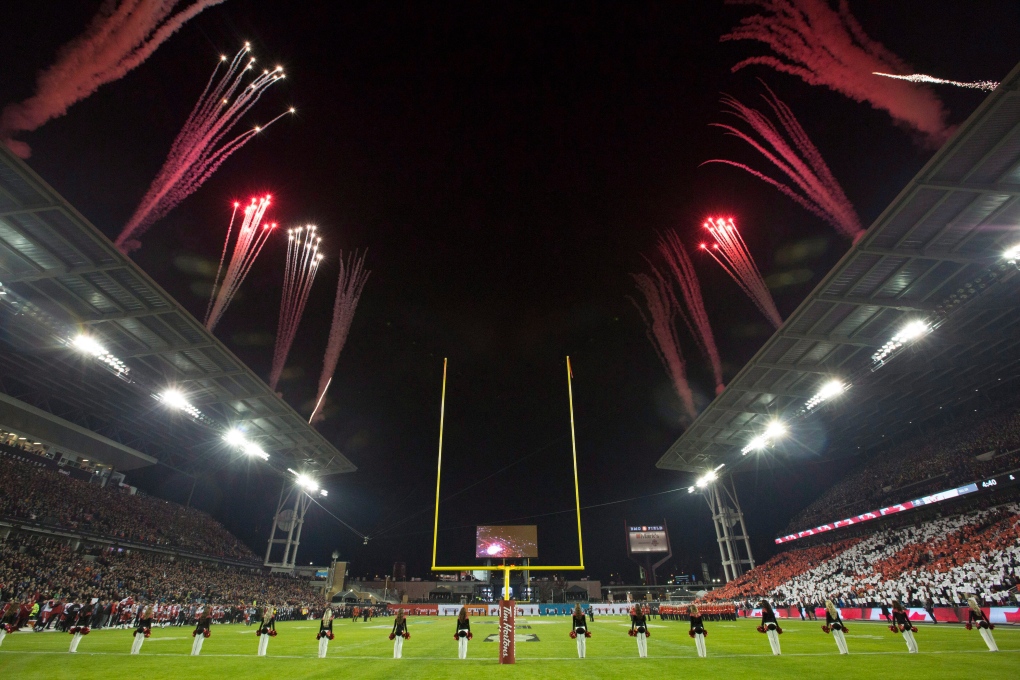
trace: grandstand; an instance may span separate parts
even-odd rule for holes
[[[923,526],[908,533],[922,549],[893,549],[892,536],[880,530],[857,543],[846,542],[847,529],[864,520],[1019,481],[1020,418],[1012,395],[1020,369],[1020,316],[1017,312],[1020,277],[1020,70],[1018,66],[940,149],[738,374],[658,461],[658,467],[698,475],[689,491],[704,491],[712,510],[729,587],[712,594],[816,599],[827,594],[854,596],[862,586],[870,599],[905,593],[906,583],[894,576],[874,582],[863,572],[847,571],[865,581],[827,580],[825,569],[840,570],[847,559],[857,566],[886,558],[912,565],[918,551],[933,556],[945,549],[933,539],[941,531],[963,536],[994,518],[994,535],[962,565],[936,560],[938,574],[977,569],[981,560],[1006,563],[972,589],[987,600],[1015,577],[1016,506]],[[809,454],[831,457],[860,456],[860,467],[796,516],[778,543],[830,531],[824,545],[783,553],[744,576],[745,567],[755,567],[735,491],[725,478],[762,454],[797,458]],[[816,582],[812,590],[800,576]]]

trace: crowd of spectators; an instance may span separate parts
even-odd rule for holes
[[[857,471],[846,476],[793,518],[784,533],[792,533],[874,510],[881,507],[909,500],[1020,467],[1020,414],[1014,402],[988,413],[983,412],[953,421],[871,456]]]
[[[198,602],[226,606],[259,602],[281,607],[309,606],[322,600],[320,589],[312,587],[308,580],[281,574],[271,574],[260,568],[239,567],[172,557],[159,554],[109,548],[76,550],[62,540],[13,534],[0,544],[0,595],[3,601],[13,600],[17,602],[54,600],[83,602],[96,597],[102,603],[118,602],[129,598],[138,601],[169,603],[187,606]]]
[[[908,526],[886,526],[863,537],[855,537],[784,552],[707,596],[708,600],[753,600],[768,598],[776,603],[794,606],[817,606],[829,598],[845,606],[876,607],[899,601],[916,606],[930,603],[935,606],[960,606],[972,596],[989,605],[1013,605],[1017,596],[1009,592],[1020,583],[1020,503],[1010,502],[996,507],[969,510],[944,517],[933,514]]]
[[[139,494],[129,494],[119,487],[108,488],[70,477],[46,466],[10,456],[0,456],[0,517],[30,521],[56,528],[184,550],[216,557],[255,562],[257,558],[252,551],[206,513],[171,502]]]

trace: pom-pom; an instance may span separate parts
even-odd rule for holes
[[[261,628],[260,628],[256,630],[256,635],[257,637],[261,636],[263,631],[262,630]]]
[[[644,633],[646,637],[650,637],[650,631],[648,631],[647,628],[644,632]]]
[[[695,638],[695,632],[692,628],[690,631],[689,629],[689,635],[692,639]]]
[[[77,627],[73,626],[69,628],[68,629],[68,633],[72,635],[76,633],[78,631]]]
[[[192,632],[192,637],[195,637],[197,635],[198,631],[197,630]]]
[[[462,636],[458,633],[455,633],[453,637],[454,637],[455,640],[460,640],[458,639]]]
[[[392,633],[388,636],[389,640],[394,640],[396,636],[394,636],[396,635]]]
[[[469,632],[468,631],[467,638],[469,641],[473,639],[473,633]]]
[[[841,630],[845,633],[849,632],[848,631],[848,627],[844,624],[843,623]]]
[[[990,630],[994,630],[995,626],[995,625],[990,623],[989,622],[988,627]]]
[[[895,625],[890,625],[889,628],[891,632],[896,633],[900,633],[899,628]]]
[[[144,628],[144,636],[145,638],[149,638],[151,635],[151,630],[150,628],[146,628],[145,630]]]
[[[333,640],[334,638],[334,633],[331,631],[327,631],[327,636],[329,640]]]
[[[634,629],[630,629],[629,631],[628,629],[628,635],[632,637],[636,637],[636,633]]]
[[[274,637],[277,635],[277,631],[275,629],[271,629],[267,631],[267,633],[270,637]]]
[[[830,632],[830,627],[827,625],[823,625],[822,624],[821,629],[824,633],[829,634]]]
[[[584,633],[584,637],[587,638],[591,638],[592,636],[591,632],[586,630]]]
[[[760,625],[755,629],[760,633],[765,633],[765,630],[764,626]]]
[[[410,639],[410,635],[409,632],[404,632],[403,634],[403,638],[406,640]]]
[[[915,632],[915,634],[918,630],[917,628],[911,625],[910,628],[911,632]]]
[[[210,629],[206,628],[207,629],[204,629],[202,634],[204,638],[208,638],[212,635]]]
[[[776,628],[776,632],[781,635],[783,632],[782,628],[777,625]]]
[[[572,639],[576,639],[577,635],[577,634],[575,631],[571,630],[569,634],[569,635],[571,638]]]
[[[708,632],[706,629],[702,629],[701,632],[704,637],[707,637],[708,633]]]
[[[971,623],[969,622],[965,624],[966,631],[967,630],[972,630],[973,627]]]

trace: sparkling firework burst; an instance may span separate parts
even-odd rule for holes
[[[916,83],[925,83],[950,85],[967,89],[975,89],[985,91],[991,91],[998,87],[1000,83],[995,81],[982,80],[984,81],[963,82],[943,79],[923,74],[900,75],[878,72],[873,72],[873,75]]]
[[[677,233],[672,230],[659,237],[658,248],[673,275],[674,281],[681,291],[686,310],[684,317],[690,331],[711,364],[716,385],[716,394],[720,394],[724,388],[722,374],[721,359],[714,339],[714,335],[706,311],[699,281],[692,262]]]
[[[269,386],[275,390],[297,331],[319,264],[323,257],[319,250],[321,239],[317,234],[317,228],[313,224],[288,230],[288,247],[277,335],[269,381]]]
[[[141,202],[115,242],[125,252],[141,246],[137,238],[154,223],[163,217],[206,181],[228,157],[265,129],[283,117],[295,112],[293,108],[277,116],[264,125],[257,126],[224,142],[229,132],[258,101],[267,89],[285,77],[281,66],[266,70],[245,85],[245,81],[255,69],[255,59],[250,56],[250,47],[248,43],[232,60],[222,57],[185,124],[173,143],[167,159]]]
[[[332,321],[320,378],[316,405],[309,419],[309,423],[313,422],[317,416],[321,419],[320,408],[331,381],[347,338],[360,297],[371,271],[363,269],[367,252],[359,256],[356,252],[345,261],[342,252],[339,259],[340,267],[336,297],[334,303]]]
[[[715,243],[711,245],[701,244],[701,248],[712,256],[734,280],[772,324],[777,328],[782,324],[781,316],[754,260],[731,218],[708,218],[703,226],[710,231]]]
[[[631,299],[645,323],[647,336],[655,349],[668,375],[681,402],[684,413],[690,420],[694,420],[697,416],[693,393],[687,379],[686,363],[683,357],[676,329],[675,319],[679,306],[668,283],[658,270],[652,267],[652,276],[643,273],[631,275],[638,289],[644,298],[648,314],[635,299]]]
[[[272,198],[267,195],[261,198],[253,198],[243,212],[243,220],[238,230],[230,260],[224,273],[223,266],[229,246],[237,211],[241,204],[235,202],[214,284],[211,298],[207,308],[205,323],[208,330],[212,331],[236,294],[265,243],[276,227],[276,223],[262,224],[264,216]],[[223,272],[222,283],[219,279]]]
[[[733,126],[724,124],[712,124],[749,144],[786,175],[792,182],[793,186],[779,181],[742,163],[721,159],[713,159],[705,162],[727,164],[741,169],[772,185],[805,208],[828,222],[844,235],[855,240],[863,234],[859,217],[823,158],[787,105],[766,88],[768,95],[763,97],[777,118],[778,125],[761,112],[746,106],[733,97],[724,95],[722,101],[730,113],[750,126],[756,137]]]
[[[809,84],[826,86],[858,102],[867,102],[877,109],[886,111],[896,121],[919,131],[933,147],[940,144],[949,136],[946,108],[932,90],[914,84],[874,78],[872,72],[909,72],[909,68],[899,57],[868,35],[850,11],[846,0],[839,0],[838,9],[833,9],[830,0],[728,0],[729,4],[746,5],[760,8],[761,13],[742,18],[737,26],[720,40],[752,40],[766,44],[774,54],[745,59],[733,67],[734,71],[750,65],[761,65],[796,76]]]

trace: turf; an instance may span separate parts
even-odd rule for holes
[[[67,654],[70,635],[55,633],[18,633],[7,636],[0,648],[0,678],[58,677],[109,679],[114,677],[216,679],[351,677],[358,680],[463,677],[465,673],[502,678],[610,679],[695,673],[706,677],[745,678],[874,678],[883,675],[901,680],[910,678],[1019,677],[1020,628],[999,625],[994,632],[1002,653],[988,653],[977,631],[966,631],[961,625],[922,625],[916,635],[921,654],[908,656],[903,640],[879,623],[850,623],[849,657],[838,657],[834,641],[814,622],[783,622],[782,657],[772,657],[766,637],[756,632],[754,620],[709,623],[708,659],[698,659],[685,622],[653,621],[647,659],[637,659],[636,642],[626,634],[629,625],[623,617],[599,617],[592,625],[586,660],[577,660],[575,642],[568,637],[569,623],[565,617],[518,618],[518,635],[537,635],[538,641],[517,643],[517,665],[500,667],[496,662],[497,644],[483,639],[497,630],[494,618],[473,618],[468,661],[457,660],[453,618],[415,617],[408,622],[412,638],[405,642],[403,660],[392,660],[392,644],[387,638],[392,618],[368,622],[336,621],[327,659],[317,659],[317,621],[284,622],[278,625],[279,636],[271,640],[267,657],[257,658],[255,629],[241,625],[214,626],[200,657],[189,657],[192,640],[189,628],[155,629],[138,656],[130,656],[131,630],[96,630],[83,639],[76,655]]]

